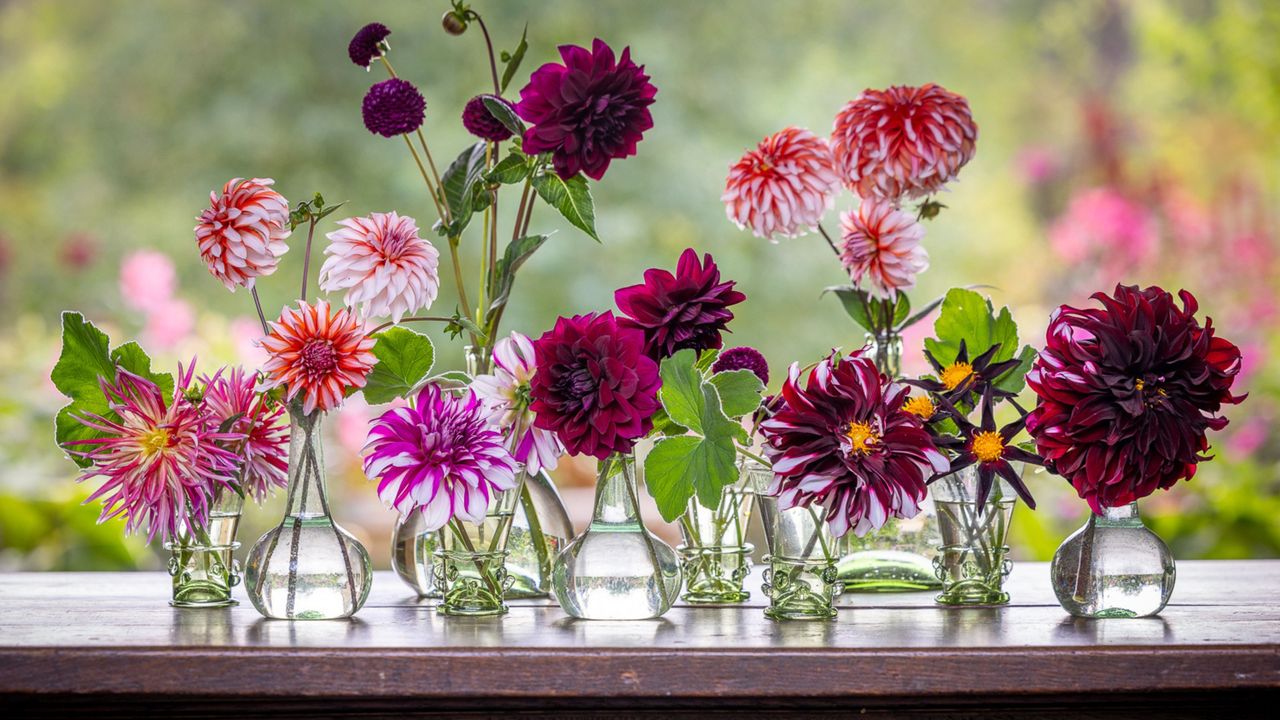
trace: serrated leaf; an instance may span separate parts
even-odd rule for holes
[[[482,96],[482,102],[493,117],[501,123],[514,135],[523,137],[525,130],[524,124],[509,105],[495,98],[488,96]]]
[[[503,184],[516,184],[524,181],[529,175],[531,171],[527,156],[517,152],[513,152],[495,165],[493,169],[488,172],[485,177],[489,182]]]
[[[446,229],[446,234],[455,237],[459,236],[469,223],[476,209],[476,184],[480,180],[485,168],[485,142],[478,142],[462,151],[446,170],[441,179],[442,193],[450,214],[451,222]]]
[[[539,196],[549,205],[557,210],[570,223],[583,231],[593,239],[599,241],[595,226],[593,201],[586,181],[581,174],[566,180],[551,171],[532,177],[532,184]]]
[[[698,356],[695,367],[701,373],[706,374],[713,365],[719,356],[720,350],[715,348],[711,348],[702,351]]]
[[[525,55],[528,49],[527,32],[527,24],[526,24],[520,41],[516,48],[510,55],[506,62],[500,85],[501,90],[504,92],[518,70]]]
[[[723,412],[730,418],[740,418],[756,411],[761,402],[764,385],[752,371],[746,369],[719,372],[709,378],[709,382],[716,387]]]
[[[491,288],[492,299],[488,312],[491,314],[505,305],[509,298],[517,271],[532,254],[545,243],[550,235],[543,234],[522,237],[508,244],[502,257],[498,260],[494,275],[495,287]]]
[[[404,327],[395,326],[374,335],[375,344],[371,352],[379,359],[369,374],[363,391],[366,399],[371,405],[389,402],[398,397],[407,397],[427,378],[434,363],[434,347],[428,337]]]
[[[1016,392],[1022,388],[1024,376],[1036,354],[1029,346],[1020,348],[1017,327],[1008,308],[1003,306],[997,315],[990,300],[971,290],[955,287],[944,297],[939,315],[934,325],[936,338],[925,339],[925,347],[943,367],[955,362],[959,352],[959,345],[963,339],[970,360],[982,354],[994,345],[1000,346],[991,359],[993,363],[1004,362],[1019,354],[1020,364],[1003,375],[995,384],[1000,388]]]
[[[1018,356],[1019,364],[1000,376],[995,383],[996,387],[1010,392],[1017,393],[1021,391],[1024,385],[1024,379],[1026,374],[1030,369],[1037,355],[1036,350],[1027,344],[1022,349]]]
[[[646,487],[655,500],[660,513],[666,521],[673,522],[684,513],[690,498],[697,496],[700,505],[717,507],[723,487],[737,480],[736,457],[732,442],[714,441],[692,436],[677,436],[660,439],[645,459]]]
[[[172,397],[175,383],[172,373],[156,373],[152,371],[150,358],[138,343],[131,341],[119,346],[112,351],[111,357],[115,365],[132,373],[148,379],[156,383],[165,398]]]
[[[659,435],[683,435],[687,433],[689,429],[672,421],[664,409],[660,407],[652,416],[653,429],[652,433]]]
[[[702,418],[705,404],[701,390],[703,379],[701,374],[695,369],[696,352],[691,349],[683,349],[662,361],[659,370],[662,383],[659,393],[659,398],[670,419],[674,422],[695,432],[703,434]]]

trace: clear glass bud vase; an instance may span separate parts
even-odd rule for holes
[[[771,601],[764,614],[772,620],[830,620],[838,615],[833,601],[844,591],[836,570],[835,541],[822,517],[822,509],[818,507],[796,507],[781,511],[777,498],[760,494],[758,502],[769,551],[762,590]],[[761,492],[769,486],[773,470],[757,463],[748,463],[746,471],[751,476],[750,485]]]
[[[972,466],[933,482],[932,491],[937,509],[942,541],[939,554],[934,561],[937,576],[942,582],[943,589],[936,599],[937,603],[949,605],[995,605],[1007,603],[1010,597],[1003,589],[1003,583],[1013,564],[1006,557],[1009,549],[1006,542],[1012,512],[1017,499],[1015,490],[997,476],[983,505],[977,505],[979,482],[977,468]]]
[[[675,551],[645,528],[639,516],[635,455],[630,453],[611,455],[599,464],[594,514],[587,531],[572,540],[556,558],[552,579],[553,592],[562,609],[572,617],[587,619],[637,620],[660,617],[672,606],[681,588],[681,568]]]
[[[438,533],[439,544],[434,551],[433,585],[442,599],[436,608],[441,615],[486,616],[505,614],[509,610],[503,600],[513,581],[506,567],[507,548],[513,517],[526,475],[522,471],[516,474],[517,484],[516,488],[498,493],[481,523],[475,524],[455,519]]]
[[[1174,559],[1166,544],[1141,521],[1136,503],[1104,509],[1102,515],[1091,514],[1084,526],[1067,538],[1056,552],[1051,567],[1052,585],[1062,607],[1074,616],[1089,618],[1128,618],[1155,616],[1165,607],[1172,593],[1176,578]]]
[[[171,554],[168,564],[168,571],[172,578],[172,597],[170,604],[175,607],[209,608],[230,606],[238,604],[232,597],[232,588],[240,583],[240,565],[233,555],[240,545],[235,539],[244,503],[244,497],[237,492],[227,488],[219,488],[211,503],[207,528],[183,528],[174,540],[165,544]]]
[[[744,588],[744,582],[752,566],[751,557],[754,547],[745,541],[746,531],[751,515],[755,494],[748,486],[750,479],[743,469],[737,484],[723,488],[718,507],[713,510],[705,507],[695,498],[690,499],[688,508],[679,521],[684,543],[677,548],[682,561],[685,590],[682,600],[693,603],[741,603],[751,595]]]
[[[372,579],[369,557],[364,546],[332,520],[327,493],[321,431],[322,412],[303,414],[300,401],[290,405],[291,436],[286,512],[280,524],[260,537],[250,551],[246,567],[246,591],[255,607],[266,617],[280,619],[332,619],[348,617],[358,611],[368,597]]]
[[[417,593],[420,598],[439,598],[440,594],[433,581],[433,556],[440,543],[439,530],[427,530],[425,523],[425,517],[422,512],[414,511],[407,514],[400,514],[392,533],[391,552],[393,568],[402,581]]]

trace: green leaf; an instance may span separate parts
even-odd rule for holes
[[[528,48],[527,33],[527,24],[526,24],[520,41],[516,48],[510,55],[506,62],[500,85],[501,90],[504,92],[517,71],[525,55]]]
[[[371,352],[379,359],[369,374],[364,389],[365,399],[372,404],[386,403],[398,397],[407,397],[427,378],[434,363],[434,346],[428,337],[404,327],[394,326],[373,336],[376,342]]]
[[[492,116],[503,124],[513,135],[523,137],[525,130],[524,124],[511,107],[497,99],[489,96],[483,96],[481,100]]]
[[[948,292],[941,305],[941,311],[934,325],[936,338],[926,338],[925,347],[943,367],[956,361],[961,341],[965,343],[969,359],[974,359],[995,345],[999,346],[992,359],[993,364],[1006,361],[1018,354],[1020,363],[996,381],[997,387],[1015,392],[1023,387],[1023,378],[1035,356],[1035,351],[1028,346],[1020,347],[1017,328],[1008,307],[1002,307],[997,316],[990,300],[970,289],[956,288]]]
[[[549,205],[556,209],[573,225],[584,231],[587,235],[599,242],[599,238],[596,232],[593,203],[589,188],[581,173],[566,181],[552,171],[533,176],[532,183],[539,196]]]
[[[545,243],[550,235],[542,234],[522,237],[508,244],[503,255],[496,264],[494,279],[496,284],[491,290],[492,300],[487,313],[492,314],[507,303],[513,285],[516,272],[533,253]]]
[[[459,236],[469,223],[476,209],[476,184],[480,180],[485,168],[485,142],[478,142],[461,152],[446,170],[441,179],[442,192],[452,221],[445,229],[446,234],[453,237]]]
[[[719,349],[711,348],[702,351],[699,355],[694,367],[701,373],[706,374],[718,358],[720,351]]]
[[[653,428],[650,435],[687,435],[688,429],[672,421],[664,409],[660,407],[652,416]]]
[[[724,413],[731,418],[740,418],[756,411],[761,402],[764,385],[752,371],[744,369],[716,373],[708,381],[716,387]]]
[[[1008,371],[995,381],[995,385],[1000,389],[1015,393],[1020,392],[1024,385],[1024,377],[1031,367],[1037,355],[1036,350],[1029,345],[1025,345],[1018,356],[1019,364]]]
[[[674,522],[686,511],[689,500],[696,495],[699,503],[708,506],[718,505],[722,488],[737,479],[733,442],[713,441],[693,436],[677,436],[660,439],[645,459],[645,483],[649,493],[653,496],[660,513],[667,522]]]
[[[131,341],[116,347],[111,353],[111,357],[116,366],[155,382],[164,396],[168,398],[172,396],[175,385],[173,375],[169,373],[154,373],[151,368],[151,360],[138,343]]]
[[[891,325],[896,327],[906,319],[910,313],[911,306],[909,298],[905,293],[900,292],[896,294],[896,300],[893,311],[893,317]]]
[[[659,393],[659,398],[670,419],[680,425],[700,434],[704,434],[702,423],[705,403],[701,388],[703,381],[702,375],[695,369],[696,351],[689,349],[683,349],[661,362],[659,370],[662,383]]]
[[[527,156],[514,150],[498,163],[484,177],[490,182],[502,184],[516,184],[524,181],[529,175],[531,170]]]

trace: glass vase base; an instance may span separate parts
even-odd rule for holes
[[[487,617],[504,615],[510,610],[503,600],[511,580],[505,568],[506,551],[483,552],[436,551],[433,565],[434,584],[442,593],[442,598],[435,608],[439,615],[461,617]]]
[[[832,620],[838,615],[833,601],[841,592],[841,586],[838,580],[834,562],[822,560],[800,560],[770,557],[766,559],[769,565],[764,574],[763,592],[770,598],[770,605],[764,612],[766,618],[781,621],[798,621]]]
[[[692,604],[739,604],[750,598],[750,593],[744,589],[744,582],[751,569],[750,555],[755,550],[751,544],[734,547],[692,547],[684,544],[676,548],[682,562],[686,591],[680,599]]]
[[[173,599],[169,601],[169,606],[177,608],[213,608],[230,607],[239,605],[238,600],[214,597],[220,592],[218,587],[211,585],[207,588],[192,588],[192,597],[181,599]],[[194,599],[201,595],[207,595],[212,598],[208,600]]]
[[[836,567],[839,579],[844,583],[844,593],[874,593],[917,592],[941,589],[942,583],[937,577],[932,562],[924,556],[916,553],[897,551],[858,551],[841,558]]]
[[[962,582],[950,586],[947,591],[935,597],[935,602],[941,605],[971,607],[983,607],[1007,605],[1010,599],[1009,594],[1001,590],[992,589],[980,584],[976,584],[971,587],[964,586]]]

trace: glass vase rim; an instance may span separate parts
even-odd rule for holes
[[[687,552],[701,554],[729,554],[736,555],[752,553],[755,549],[754,543],[745,542],[739,545],[697,545],[686,543],[682,543],[676,546],[677,552],[685,553]]]

